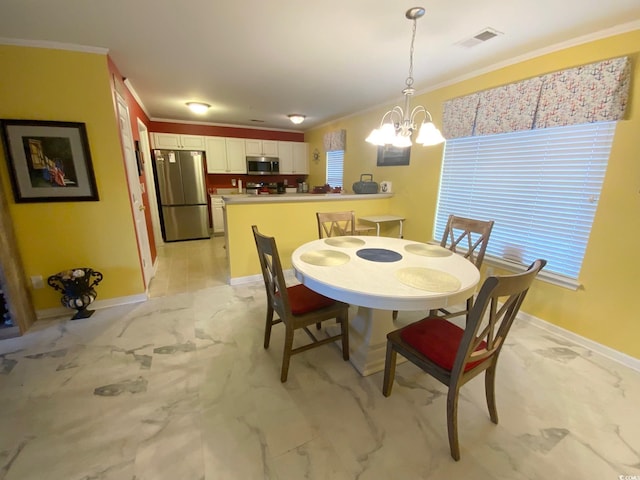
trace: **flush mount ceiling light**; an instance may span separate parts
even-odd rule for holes
[[[306,118],[304,115],[298,114],[292,114],[288,115],[288,117],[291,121],[293,123],[297,125],[297,124],[301,124],[305,119]]]
[[[190,109],[193,112],[197,114],[203,114],[207,112],[207,111],[211,106],[208,104],[200,102],[187,102],[186,104]]]
[[[416,34],[417,20],[425,14],[425,9],[421,7],[415,7],[408,10],[405,14],[406,18],[413,21],[409,63],[409,74],[406,80],[406,87],[402,92],[404,96],[404,107],[395,106],[383,115],[379,128],[373,130],[367,138],[366,141],[375,145],[392,145],[398,147],[408,147],[412,145],[411,134],[418,129],[417,119],[421,114],[425,116],[419,126],[419,131],[415,142],[425,146],[435,145],[443,142],[445,139],[433,123],[431,115],[424,107],[419,105],[410,110],[410,97],[416,93],[413,87],[413,61],[414,43]]]

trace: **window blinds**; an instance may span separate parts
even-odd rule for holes
[[[343,187],[343,165],[344,151],[340,150],[336,150],[327,152],[326,173],[326,183],[330,185],[333,188],[338,187]]]
[[[487,255],[528,266],[535,258],[543,258],[549,261],[545,270],[572,279],[578,278],[606,168],[616,122],[595,123],[448,140],[445,149],[435,228],[435,238],[441,238],[449,214],[485,220],[494,219],[495,223],[487,249]]]

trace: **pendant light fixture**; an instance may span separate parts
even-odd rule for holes
[[[197,114],[202,114],[206,113],[211,106],[208,104],[200,102],[187,102],[186,104],[192,112],[196,113]]]
[[[298,114],[289,114],[288,117],[292,123],[297,124],[295,125],[300,124],[304,121],[306,117],[304,115]]]
[[[408,10],[405,14],[406,18],[413,21],[413,25],[410,51],[409,74],[406,80],[406,87],[402,92],[404,96],[404,108],[400,106],[395,106],[383,115],[379,128],[373,130],[367,138],[366,141],[375,145],[392,145],[396,147],[408,147],[412,145],[411,134],[418,129],[418,117],[423,116],[415,142],[424,146],[436,145],[442,143],[445,139],[433,123],[431,115],[423,106],[419,105],[410,110],[410,98],[415,94],[413,74],[413,57],[417,23],[417,19],[421,18],[425,13],[425,9],[421,7],[415,7]]]

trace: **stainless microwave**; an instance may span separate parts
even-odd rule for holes
[[[247,173],[255,175],[270,175],[279,173],[279,159],[276,157],[254,156],[246,156],[247,166]]]

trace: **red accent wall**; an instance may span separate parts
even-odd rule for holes
[[[119,93],[125,98],[129,111],[131,128],[134,141],[140,141],[140,136],[137,119],[139,118],[149,129],[150,120],[124,83],[123,77],[109,56],[107,56],[108,66],[112,82],[112,88]],[[145,207],[145,220],[149,241],[151,258],[152,262],[155,262],[157,254],[151,216],[150,203],[151,200],[148,196],[148,189],[146,183],[146,176],[143,174],[138,177],[140,182],[144,187],[144,191],[142,195],[142,200]],[[114,93],[114,112],[117,120],[117,112],[115,104],[115,91]],[[146,165],[145,168],[152,168],[152,165]]]
[[[150,132],[211,136],[215,136],[239,138],[304,142],[304,133],[294,132],[287,132],[236,127],[206,125],[151,121],[148,125]]]

